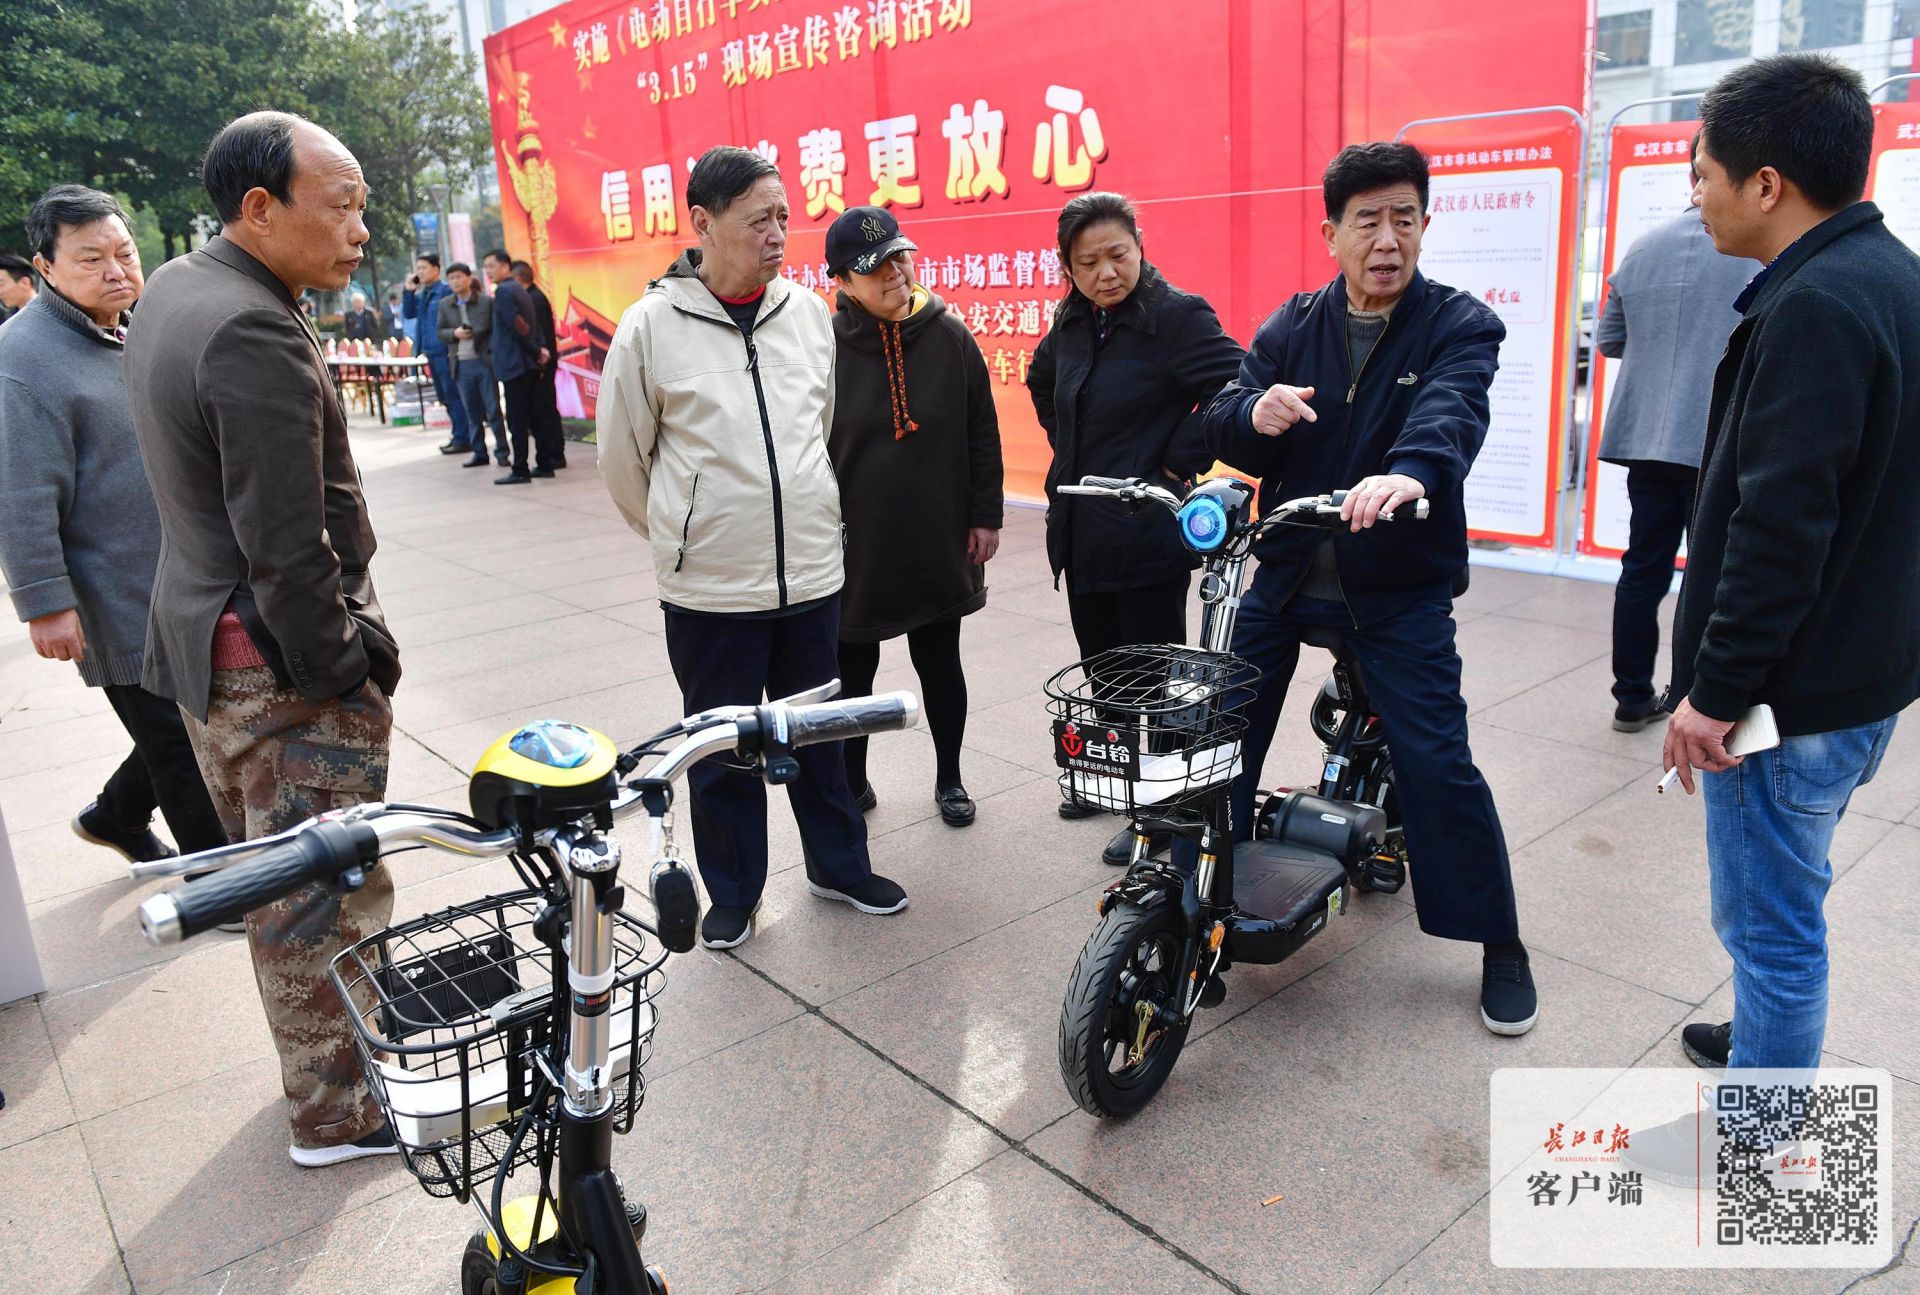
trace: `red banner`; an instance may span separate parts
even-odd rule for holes
[[[1491,424],[1465,488],[1470,535],[1525,547],[1551,548],[1555,544],[1567,418],[1573,272],[1576,252],[1581,138],[1579,125],[1562,115],[1495,123],[1459,123],[1428,126],[1407,136],[1428,154],[1432,169],[1431,222],[1424,239],[1420,268],[1431,278],[1476,294],[1501,316],[1508,329],[1490,398]]]
[[[821,258],[824,229],[845,206],[890,205],[920,249],[917,274],[970,326],[988,360],[1002,422],[1010,497],[1036,499],[1050,454],[1022,381],[1065,285],[1052,234],[1060,205],[1091,188],[1124,191],[1140,209],[1146,253],[1176,285],[1205,296],[1242,341],[1289,294],[1330,274],[1319,236],[1319,170],[1347,137],[1383,137],[1415,115],[1584,99],[1585,5],[1520,16],[1497,0],[1459,0],[1442,21],[1416,0],[1164,3],[1112,0],[1095,10],[1066,0],[573,0],[487,40],[487,64],[508,246],[531,261],[562,316],[563,411],[591,415],[601,359],[620,315],[693,239],[683,194],[691,161],[713,144],[754,146],[779,166],[794,210],[786,274],[831,297]]]
[[[1595,326],[1605,305],[1605,283],[1633,243],[1645,232],[1683,213],[1690,205],[1690,144],[1700,122],[1683,121],[1614,127],[1607,180],[1608,200],[1600,295],[1596,303]],[[1629,514],[1624,469],[1598,459],[1606,403],[1617,369],[1595,350],[1590,359],[1591,406],[1585,455],[1587,468],[1584,519],[1578,550],[1591,556],[1620,557],[1626,546]]]

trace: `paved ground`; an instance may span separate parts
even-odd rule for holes
[[[1058,820],[1039,685],[1074,654],[1062,596],[1049,587],[1036,512],[1015,510],[965,646],[973,697],[965,775],[981,807],[974,828],[948,830],[933,813],[931,747],[923,730],[876,740],[873,860],[913,895],[904,916],[868,919],[805,894],[790,817],[774,812],[775,858],[761,933],[736,956],[697,953],[672,964],[646,1103],[618,1167],[654,1210],[650,1251],[682,1295],[705,1292],[1842,1290],[1858,1273],[1507,1272],[1489,1266],[1485,1168],[1488,1074],[1496,1066],[1677,1065],[1679,1025],[1729,1011],[1729,965],[1709,931],[1698,803],[1652,795],[1660,736],[1609,731],[1607,587],[1482,569],[1459,612],[1476,751],[1504,814],[1544,1014],[1524,1040],[1491,1038],[1476,1017],[1478,951],[1422,937],[1404,897],[1369,897],[1290,963],[1235,974],[1228,1003],[1207,1016],[1160,1101],[1127,1125],[1101,1125],[1074,1110],[1056,1071],[1054,1036],[1061,991],[1110,873],[1094,859],[1112,824]],[[471,1214],[425,1197],[393,1163],[303,1172],[289,1164],[273,1057],[240,940],[214,935],[181,952],[146,948],[131,918],[144,889],[65,827],[126,747],[114,718],[67,668],[35,660],[20,632],[0,636],[0,793],[51,988],[0,1013],[0,1269],[48,1292],[447,1292]],[[649,564],[602,491],[585,446],[562,479],[508,492],[432,453],[427,434],[362,427],[356,436],[381,547],[376,577],[405,653],[391,794],[459,804],[466,768],[489,740],[532,715],[572,717],[625,738],[678,715]],[[1920,739],[1905,733],[1843,827],[1835,852],[1832,1060],[1893,1071],[1903,1145],[1920,1132],[1920,955]],[[498,868],[416,853],[398,862],[402,916],[501,886]],[[1268,769],[1272,781],[1306,781],[1316,754],[1297,695]],[[1920,1192],[1911,1155],[1896,1165],[1898,1234],[1909,1236]],[[1920,1291],[1915,1265],[1898,1265],[1858,1289]],[[881,686],[914,685],[899,648],[888,649]]]

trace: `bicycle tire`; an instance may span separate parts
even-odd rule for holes
[[[1127,1072],[1115,1073],[1111,1050],[1125,1041],[1114,1032],[1115,1011],[1127,1018],[1146,983],[1168,995],[1179,994],[1178,955],[1185,938],[1179,911],[1171,906],[1144,908],[1122,900],[1109,910],[1090,936],[1070,976],[1059,1024],[1059,1052],[1062,1075],[1069,1092],[1082,1109],[1100,1118],[1125,1118],[1146,1106],[1165,1083],[1184,1046],[1191,1022],[1183,1022],[1159,1032],[1146,1056]],[[1151,939],[1159,964],[1135,962],[1136,951]],[[1115,994],[1132,995],[1125,1004],[1116,1006]],[[1130,986],[1125,982],[1130,974],[1138,984]]]

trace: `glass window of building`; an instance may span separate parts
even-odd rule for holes
[[[1650,9],[1627,13],[1599,16],[1596,35],[1598,52],[1603,56],[1601,68],[1647,67],[1650,58],[1652,13]],[[1915,5],[1920,6],[1920,0],[1914,0]]]
[[[1902,39],[1920,36],[1920,0],[1895,0],[1892,39]]]
[[[1748,57],[1752,48],[1753,0],[1679,0],[1676,10],[1676,64],[1689,64]]]
[[[1782,50],[1811,50],[1858,44],[1863,40],[1866,0],[1782,0],[1779,45]]]

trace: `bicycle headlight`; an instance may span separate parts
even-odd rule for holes
[[[481,756],[469,781],[469,797],[473,815],[492,827],[515,826],[525,833],[564,824],[612,802],[619,790],[615,767],[619,752],[610,738],[596,731],[558,720],[537,720],[498,738]]]
[[[1228,519],[1226,510],[1219,500],[1209,495],[1198,495],[1191,498],[1182,506],[1177,515],[1184,541],[1194,552],[1209,553],[1220,547],[1228,536]]]

